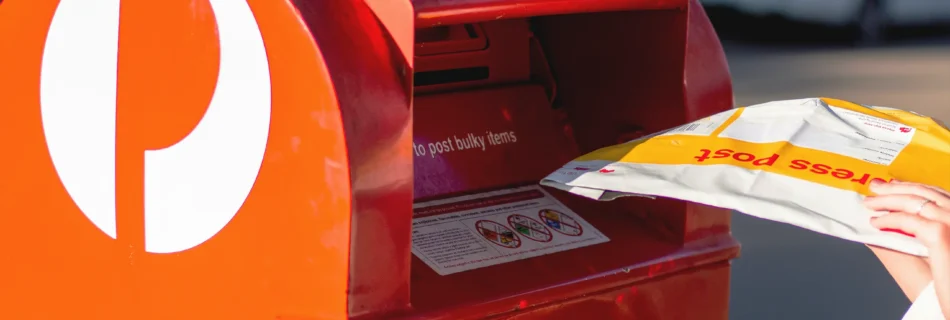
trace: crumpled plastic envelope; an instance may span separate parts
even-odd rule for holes
[[[669,197],[734,210],[764,219],[785,223],[840,238],[883,247],[925,257],[928,249],[913,237],[894,232],[878,230],[870,225],[870,217],[881,214],[862,207],[862,198],[870,194],[869,185],[873,180],[888,181],[892,179],[928,184],[950,190],[950,129],[931,118],[911,112],[887,107],[866,106],[829,97],[778,101],[734,109],[639,139],[593,151],[568,163],[545,178],[541,184],[598,200],[608,201],[623,196]]]

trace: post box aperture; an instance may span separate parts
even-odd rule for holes
[[[531,15],[508,19],[485,19],[477,15],[455,16],[441,11],[437,1],[418,1],[414,65],[413,142],[414,194],[410,293],[412,309],[427,315],[451,310],[452,315],[533,314],[549,319],[579,317],[592,306],[584,302],[557,312],[540,307],[623,286],[627,292],[612,296],[612,305],[626,305],[622,299],[645,299],[635,294],[637,285],[693,273],[693,284],[717,282],[717,286],[702,285],[709,309],[723,309],[710,318],[724,318],[728,291],[728,260],[737,254],[737,244],[728,234],[728,211],[666,199],[624,198],[608,202],[595,202],[537,186],[537,181],[581,153],[679,125],[693,117],[709,115],[731,107],[731,93],[690,92],[690,55],[704,50],[721,56],[716,40],[688,42],[697,28],[708,28],[708,22],[689,18],[696,14],[705,19],[699,7],[686,2],[663,8],[623,8]],[[605,314],[607,318],[650,315],[634,308]],[[691,296],[674,287],[654,293],[674,298]],[[713,68],[708,72],[723,72],[718,89],[729,88],[726,70]],[[694,104],[690,95],[707,94],[711,99]]]

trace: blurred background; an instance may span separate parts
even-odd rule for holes
[[[864,104],[895,107],[915,111],[950,124],[950,0],[701,0],[723,42],[733,78],[737,106],[745,106],[774,100],[822,96],[838,98]],[[734,235],[742,242],[742,257],[734,262],[730,311],[730,320],[832,319],[900,319],[910,303],[871,252],[862,245],[833,238],[785,225],[736,214],[733,218]]]

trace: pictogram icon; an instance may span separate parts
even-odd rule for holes
[[[513,231],[507,227],[497,222],[486,220],[478,220],[475,225],[477,230],[480,235],[494,244],[503,247],[513,249],[521,246],[521,238]]]
[[[552,209],[544,209],[539,211],[539,218],[550,228],[562,234],[570,236],[578,236],[583,234],[583,227],[575,219],[568,215]]]

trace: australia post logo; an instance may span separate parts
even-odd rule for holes
[[[115,239],[117,228],[117,192],[125,179],[131,179],[141,186],[141,205],[144,215],[144,243],[146,251],[156,253],[178,252],[198,246],[222,230],[241,208],[257,179],[267,143],[271,113],[271,85],[267,55],[259,27],[246,1],[230,0],[208,0],[213,17],[207,39],[194,40],[190,48],[209,48],[208,63],[196,65],[210,70],[206,87],[207,99],[199,99],[203,94],[186,94],[182,91],[201,91],[202,84],[188,76],[165,75],[182,90],[153,90],[138,82],[160,77],[161,70],[123,73],[123,59],[135,59],[136,46],[124,44],[127,21],[119,0],[60,0],[50,24],[43,51],[39,92],[42,127],[49,154],[60,181],[81,212],[102,232]],[[171,110],[186,104],[205,112],[194,112],[193,123],[180,133],[167,133],[161,122],[144,128],[123,123],[123,110],[133,110],[149,99],[164,99]],[[144,146],[124,159],[126,133],[135,131],[144,137],[158,137],[154,143],[143,138],[133,141]],[[150,53],[156,55],[188,55],[192,53],[170,49]],[[141,169],[128,176],[120,169],[128,164]],[[128,41],[148,41],[149,34],[138,34],[136,39],[130,36]],[[157,109],[165,117],[152,121],[159,122],[176,117]],[[139,123],[151,123],[139,114]],[[161,104],[151,103],[149,107],[161,109]],[[122,90],[140,90],[131,94]]]

